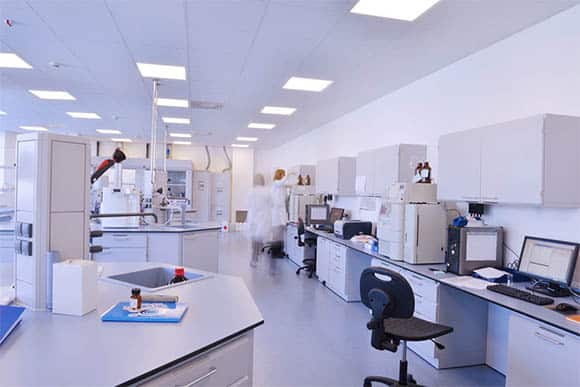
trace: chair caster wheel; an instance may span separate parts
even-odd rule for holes
[[[296,273],[296,275],[299,275],[300,274],[300,270],[297,270]]]
[[[366,382],[366,380],[363,384],[363,387],[372,387],[372,383],[370,382]]]
[[[416,381],[413,376],[409,374],[408,377],[408,384],[416,385],[417,382]]]

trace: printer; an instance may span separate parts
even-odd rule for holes
[[[351,220],[337,220],[334,224],[334,234],[338,237],[344,239],[351,239],[353,236],[361,234],[370,235],[372,232],[372,222],[367,221]]]

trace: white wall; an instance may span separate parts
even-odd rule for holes
[[[580,116],[580,5],[571,9],[500,42],[392,93],[370,103],[290,142],[274,149],[256,153],[256,171],[269,174],[275,167],[288,167],[292,165],[314,163],[318,160],[338,156],[356,155],[359,151],[397,143],[422,143],[428,145],[428,157],[434,168],[435,179],[437,174],[437,153],[436,148],[438,137],[442,134],[546,112]],[[524,235],[528,234],[569,240],[580,241],[580,210],[493,207],[488,218],[490,222],[505,226],[508,245],[518,253]]]

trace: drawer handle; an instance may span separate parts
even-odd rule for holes
[[[128,239],[129,237],[129,235],[127,234],[112,234],[113,238],[118,239]]]
[[[217,370],[215,367],[211,367],[209,371],[205,374],[190,382],[182,386],[178,386],[181,387],[191,387],[197,384],[198,384],[211,376],[217,372]]]
[[[535,336],[543,340],[553,344],[556,345],[564,345],[564,343],[562,342],[547,336],[537,331],[535,332]]]

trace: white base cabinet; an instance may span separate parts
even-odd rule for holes
[[[247,333],[214,349],[176,365],[138,384],[142,386],[162,386],[229,387],[250,387],[253,383],[253,333]]]
[[[580,207],[580,118],[567,116],[544,114],[481,128],[449,134],[440,137],[438,146],[439,162],[438,196],[440,200],[481,202],[493,204],[515,204],[556,207]]]
[[[415,317],[453,327],[454,331],[435,340],[445,346],[444,350],[439,350],[432,341],[408,342],[408,348],[438,369],[485,364],[486,356],[487,302],[473,297],[460,291],[444,285],[432,280],[378,259],[372,259],[372,266],[384,267],[399,273],[408,281],[414,293],[415,309]]]
[[[315,254],[315,247],[309,247],[308,245],[302,246],[298,246],[298,237],[297,224],[289,223],[286,229],[286,233],[284,243],[284,250],[289,259],[298,266],[302,266],[304,258],[314,258]]]
[[[553,327],[528,318],[516,313],[511,313],[509,324],[509,332],[506,386],[518,387],[523,386],[580,386],[580,338]]]
[[[116,232],[114,233],[104,233],[102,237],[94,239],[94,244],[99,245],[103,247],[103,251],[99,253],[93,254],[93,259],[98,262],[147,262],[147,251],[148,243],[146,234]]]
[[[337,243],[328,240],[324,238],[318,238],[317,245],[317,278],[335,293],[347,302],[356,302],[361,300],[360,295],[360,277],[363,270],[370,266],[371,259],[368,255],[361,253]]]

